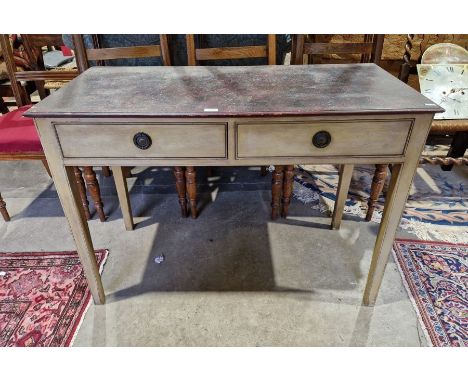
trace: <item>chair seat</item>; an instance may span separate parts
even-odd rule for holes
[[[32,106],[28,105],[19,108],[6,114],[0,116],[0,153],[42,153],[43,151],[37,131],[34,124],[33,119],[25,117],[22,115]]]

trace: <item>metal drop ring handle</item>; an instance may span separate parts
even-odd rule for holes
[[[135,146],[142,150],[146,150],[147,149],[152,145],[152,141],[150,136],[147,134],[143,132],[138,132],[140,133],[135,134],[133,138],[133,143],[134,141]]]
[[[319,131],[313,136],[312,141],[313,145],[318,148],[324,148],[328,146],[330,144],[331,140],[331,134],[326,131]]]

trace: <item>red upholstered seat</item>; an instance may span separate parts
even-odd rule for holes
[[[32,119],[23,116],[23,113],[31,107],[30,105],[19,108],[6,114],[0,116],[0,152],[3,153],[31,152],[35,152],[39,153],[43,152],[39,137]]]

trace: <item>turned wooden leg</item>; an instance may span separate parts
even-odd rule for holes
[[[125,178],[129,178],[132,177],[131,169],[133,168],[129,167],[122,167],[122,172]]]
[[[271,213],[271,217],[274,221],[278,216],[280,210],[281,204],[281,194],[283,183],[283,166],[276,166],[272,174],[272,196],[271,206],[272,208]]]
[[[182,217],[187,217],[187,211],[186,188],[186,183],[185,178],[184,169],[185,168],[177,166],[179,167],[174,167],[174,175],[176,179],[176,187],[178,194],[179,202],[181,210],[181,213]]]
[[[375,206],[375,204],[379,197],[382,192],[386,177],[387,173],[388,164],[377,164],[375,172],[373,177],[370,195],[368,202],[368,208],[366,216],[366,221],[371,221]]]
[[[454,136],[449,150],[446,157],[458,158],[463,157],[468,147],[468,132],[456,132]],[[441,168],[444,171],[450,171],[454,165],[442,165]]]
[[[91,166],[85,166],[84,169],[84,175],[87,187],[93,200],[95,208],[97,212],[101,222],[104,222],[106,219],[103,208],[103,204],[101,198],[100,190],[98,182],[96,178],[96,174]]]
[[[261,176],[266,176],[268,174],[267,167],[268,166],[261,166],[260,171]]]
[[[102,172],[103,176],[108,177],[110,177],[112,174],[110,168],[107,166],[103,166],[102,168]]]
[[[285,218],[287,217],[292,193],[293,193],[294,173],[294,165],[287,165],[284,170],[283,189],[282,204],[283,202],[282,209],[282,217]]]
[[[197,216],[197,207],[196,202],[197,204],[196,182],[196,172],[195,167],[191,166],[188,166],[185,173],[186,181],[187,192],[189,197],[190,205],[191,217],[195,219]]]
[[[5,222],[6,222],[10,221],[10,217],[6,208],[6,204],[3,199],[0,193],[0,212]]]
[[[9,110],[7,106],[2,97],[0,97],[0,112],[1,114],[5,114],[9,112]]]
[[[91,216],[89,209],[89,204],[87,198],[85,184],[83,179],[82,172],[79,167],[73,167],[74,174],[76,183],[80,198],[83,211],[87,220],[90,220]]]
[[[47,161],[48,160],[44,159],[43,158],[42,163],[47,172],[50,178],[51,177],[52,177],[49,166],[48,165]]]

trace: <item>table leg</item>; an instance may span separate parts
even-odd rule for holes
[[[185,218],[186,216],[187,218],[187,210],[186,187],[186,183],[184,171],[184,168],[179,166],[175,166],[177,167],[174,167],[174,175],[176,179],[176,187],[178,194],[179,202],[181,210],[181,216]],[[208,167],[207,170],[208,172]]]
[[[276,219],[280,210],[281,204],[281,194],[283,183],[283,166],[275,165],[275,168],[272,174],[272,198],[271,205],[272,209],[271,211],[271,215],[272,221]]]
[[[338,187],[337,192],[332,218],[331,229],[339,229],[344,211],[344,207],[347,199],[349,188],[351,182],[354,165],[344,164],[340,166]]]
[[[285,218],[287,217],[292,193],[293,193],[294,175],[294,165],[287,165],[284,169],[283,189],[282,204],[282,217]]]
[[[120,206],[122,213],[125,227],[127,231],[133,230],[134,226],[131,205],[128,193],[127,181],[122,167],[115,166],[117,167],[112,167],[113,174]]]
[[[191,217],[195,219],[197,216],[197,204],[196,181],[196,172],[195,167],[189,165],[186,169],[186,185],[190,203]]]
[[[377,297],[384,273],[387,262],[406,202],[409,190],[415,170],[414,166],[410,166],[406,164],[395,164],[393,167],[391,181],[385,204],[381,223],[379,229],[373,253],[365,290],[363,301],[365,305],[374,305]]]
[[[53,177],[55,186],[61,202],[62,207],[69,224],[86,278],[95,303],[102,304],[105,302],[105,296],[100,275],[88,226],[84,213],[79,202],[80,198],[75,179],[74,171],[72,167],[65,167],[60,164],[56,164],[52,161],[48,161]]]

